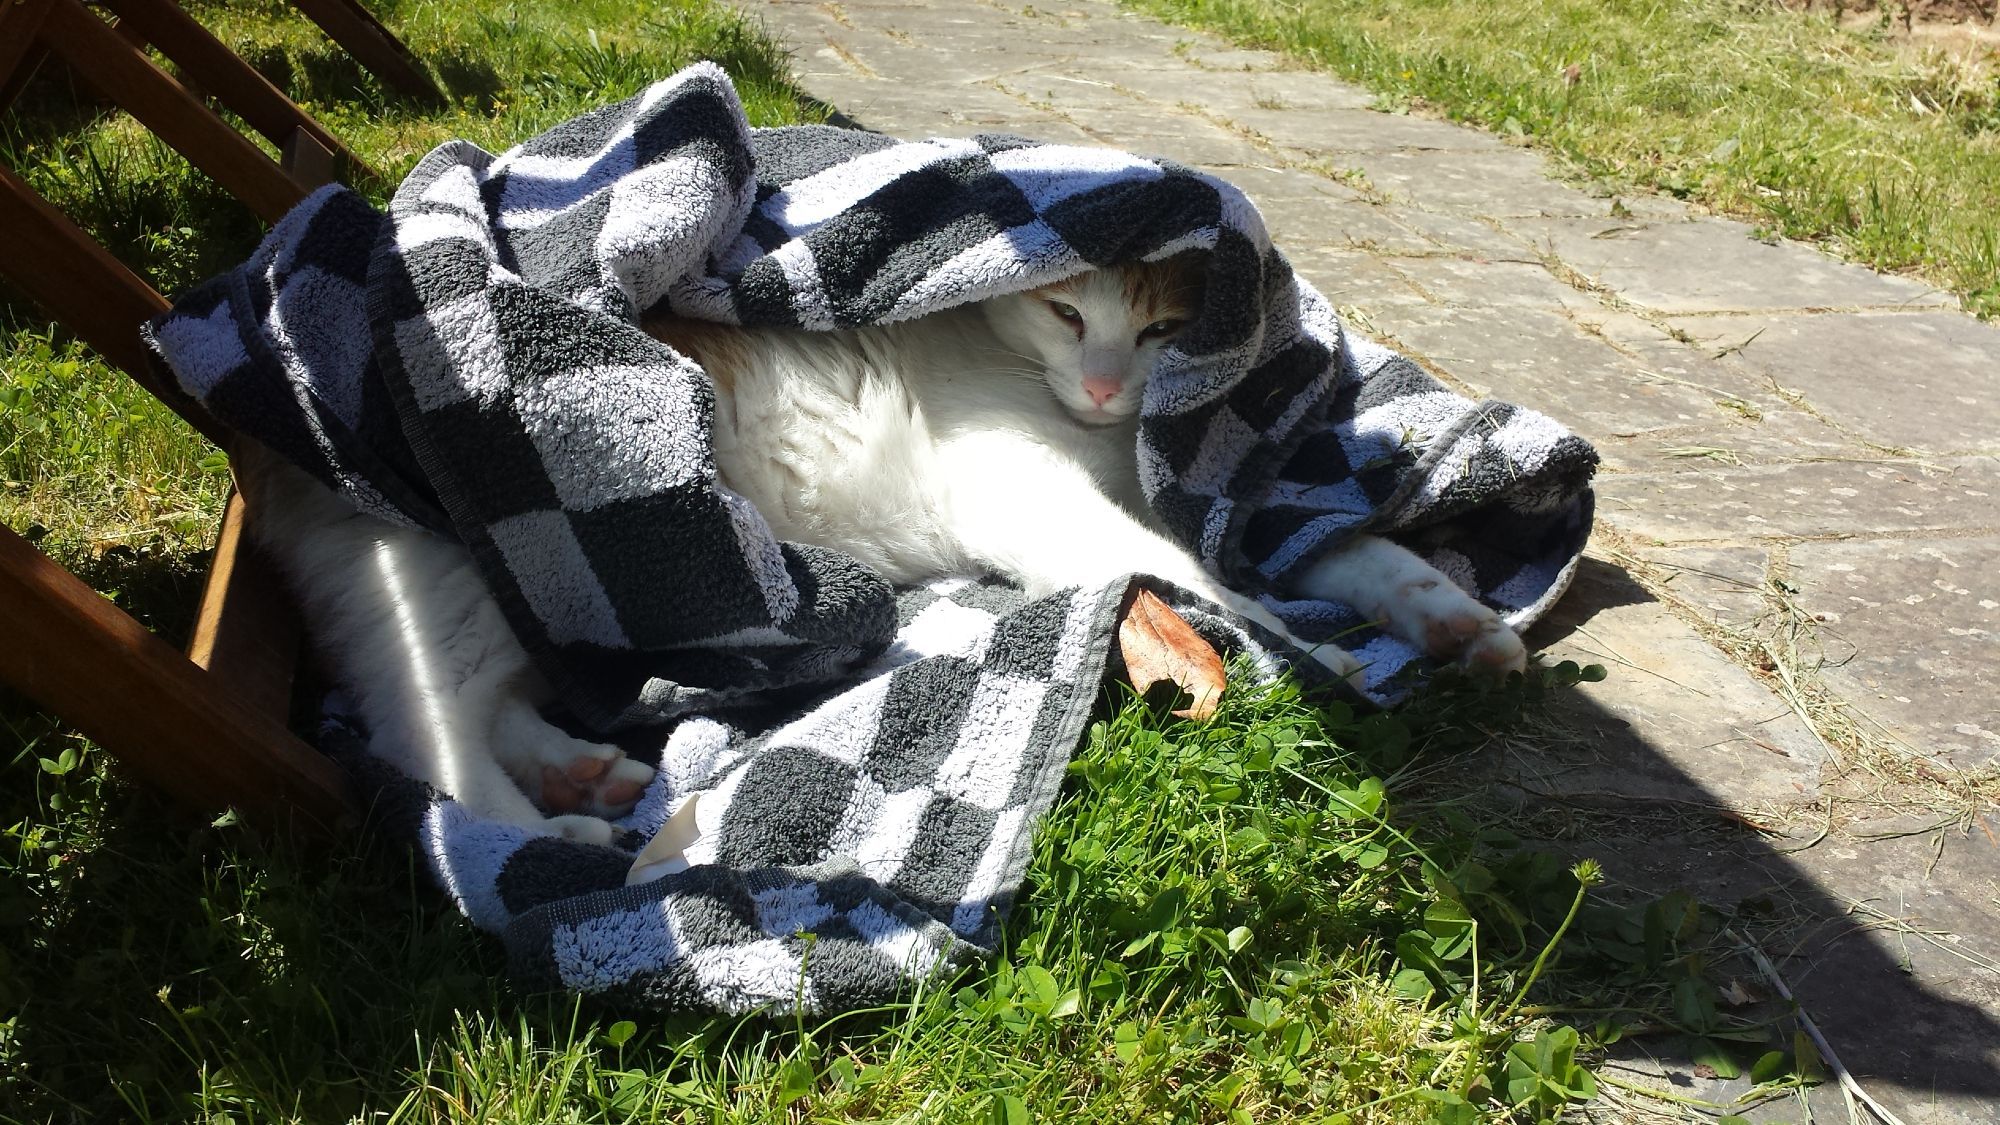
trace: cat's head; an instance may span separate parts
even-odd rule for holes
[[[1145,383],[1162,351],[1194,315],[1200,298],[1199,277],[1185,257],[1085,272],[1053,284],[986,302],[988,320],[1006,344],[1029,360],[1039,360],[1048,386],[1071,415],[1087,424],[1105,425],[1129,419],[1139,411]]]

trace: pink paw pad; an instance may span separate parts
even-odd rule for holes
[[[1526,668],[1526,650],[1518,635],[1493,613],[1478,605],[1469,605],[1461,610],[1426,616],[1423,621],[1424,646],[1428,654],[1438,659],[1457,660],[1473,671],[1499,676]]]
[[[1485,628],[1488,622],[1480,615],[1470,611],[1432,618],[1425,622],[1425,636],[1426,650],[1431,656],[1446,659],[1458,657]]]
[[[641,796],[654,773],[652,768],[618,755],[610,758],[580,757],[563,767],[548,764],[542,767],[540,802],[546,810],[559,813],[584,812],[599,816],[619,816],[628,812]]]
[[[1501,678],[1510,672],[1526,670],[1527,651],[1518,634],[1503,622],[1495,620],[1483,633],[1466,646],[1460,658],[1467,667]]]

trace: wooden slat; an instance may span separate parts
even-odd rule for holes
[[[288,809],[301,814],[300,827],[327,832],[342,831],[353,817],[352,797],[344,775],[331,762],[291,734],[280,721],[248,708],[198,667],[4,526],[0,526],[0,636],[0,676],[53,714],[117,756],[123,765],[184,803],[210,811],[232,806],[254,821],[268,824],[284,820]]]
[[[166,300],[19,179],[10,169],[0,164],[0,229],[6,232],[6,253],[0,253],[0,273],[133,379],[172,408],[212,442],[225,445],[228,432],[180,390],[162,378],[140,336],[139,325],[168,308]]]
[[[30,42],[17,61],[10,64],[0,58],[0,66],[9,66],[10,70],[0,70],[0,114],[5,114],[25,90],[47,58],[49,53],[46,47],[38,42]],[[0,28],[0,42],[4,42],[10,32]]]
[[[138,332],[140,322],[166,309],[166,301],[6,169],[0,165],[0,223],[21,252],[0,256],[0,270],[103,354],[184,415],[218,445],[233,437],[172,387],[161,384]],[[243,533],[241,498],[232,497],[198,616],[191,652],[197,665],[216,674],[208,689],[234,697],[253,713],[278,722],[285,717],[300,633],[291,606],[262,556],[249,549]],[[83,728],[75,715],[63,714],[63,718]]]
[[[205,90],[275,145],[283,147],[295,131],[303,131],[358,173],[374,176],[373,172],[343,144],[274,85],[170,0],[100,0],[101,5],[119,16],[119,27],[132,29],[180,67],[182,79]]]
[[[230,494],[215,552],[204,589],[188,651],[188,659],[208,672],[251,712],[283,721],[287,716],[302,637],[298,615],[274,566],[244,530],[245,503],[240,493]]]
[[[4,113],[22,91],[49,53],[36,36],[52,0],[0,0],[0,113]]]
[[[231,494],[187,657],[182,657],[5,528],[0,533],[0,677],[117,756],[125,766],[184,803],[211,810],[232,805],[257,822],[295,819],[308,829],[337,832],[352,820],[351,795],[341,772],[284,728],[301,634],[295,612],[270,563],[245,534],[245,501]],[[307,192],[333,179],[337,151],[354,171],[367,168],[299,108],[167,0],[105,0],[121,17],[115,30],[71,0],[0,0],[0,88],[9,88],[8,71],[51,47],[77,71],[268,220],[274,220]],[[182,394],[154,363],[137,330],[143,321],[167,309],[165,300],[5,167],[0,165],[0,224],[9,242],[0,270],[110,360],[226,448],[232,437]],[[282,169],[145,56],[141,35],[283,149]]]
[[[130,113],[264,219],[273,224],[304,195],[260,148],[230,127],[196,97],[77,0],[54,0],[43,25],[45,42],[85,80]]]
[[[319,142],[316,136],[301,128],[295,130],[281,141],[281,166],[294,183],[309,192],[335,180],[335,154]]]
[[[294,674],[303,637],[297,612],[273,564],[245,533],[246,502],[238,489],[229,496],[212,564],[198,608],[188,656],[256,712],[283,719],[287,715]],[[331,180],[333,155],[304,129],[296,129],[284,140],[284,170],[302,187],[311,191]],[[232,455],[258,453],[255,448],[240,440],[231,449]]]
[[[53,0],[0,0],[0,84],[4,84],[24,63],[37,56],[38,45],[36,37]]]
[[[293,0],[294,5],[363,66],[392,88],[424,104],[441,106],[446,99],[404,44],[366,8],[356,0]]]

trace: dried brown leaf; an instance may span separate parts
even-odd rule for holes
[[[1160,682],[1170,682],[1193,700],[1173,714],[1202,722],[1214,715],[1227,680],[1220,655],[1173,610],[1150,591],[1139,590],[1128,605],[1119,626],[1119,643],[1131,682],[1142,695]]]

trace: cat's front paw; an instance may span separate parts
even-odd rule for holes
[[[1496,677],[1505,677],[1508,673],[1525,671],[1528,654],[1524,643],[1516,631],[1500,620],[1496,619],[1465,644],[1459,655],[1460,662],[1469,668],[1485,672]]]
[[[1248,620],[1255,622],[1284,640],[1293,647],[1304,652],[1358,691],[1364,690],[1363,665],[1349,653],[1331,641],[1315,643],[1295,637],[1285,623],[1260,602],[1235,592],[1218,588],[1212,596]]]
[[[1405,588],[1403,609],[1416,619],[1407,633],[1413,641],[1419,637],[1428,654],[1439,659],[1456,660],[1471,670],[1498,678],[1526,668],[1527,651],[1519,635],[1490,608],[1464,594],[1462,590],[1445,582],[1415,589]]]
[[[1365,691],[1365,681],[1362,674],[1363,666],[1356,658],[1330,641],[1314,644],[1286,634],[1291,644],[1306,652],[1321,664],[1358,691]]]

